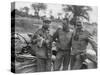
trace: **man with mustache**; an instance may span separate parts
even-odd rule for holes
[[[88,56],[90,60],[91,58],[89,57],[91,56],[86,53],[86,50],[89,42],[91,44],[96,53],[97,53],[97,45],[93,39],[93,37],[88,31],[83,28],[83,24],[81,20],[76,20],[75,30],[73,34],[72,40],[72,44],[71,57],[71,69],[78,70],[76,69],[80,69],[83,63]],[[94,61],[93,59],[92,61],[96,63],[95,59]]]

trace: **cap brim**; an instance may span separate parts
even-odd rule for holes
[[[51,21],[47,20],[42,21],[45,23],[51,23]]]

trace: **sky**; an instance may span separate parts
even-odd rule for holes
[[[57,4],[45,3],[47,4],[47,8],[46,12],[47,16],[49,15],[49,11],[52,10],[52,12],[53,16],[57,17],[57,13],[63,13],[64,16],[64,12],[62,10],[62,5],[61,4]],[[32,10],[31,5],[33,3],[29,2],[16,2],[15,8],[20,9],[26,6],[30,8],[29,14],[33,14],[34,12],[34,10]],[[98,17],[97,19],[98,15],[98,8],[93,6],[92,7],[91,6],[92,10],[93,11],[89,12],[90,18],[90,22],[97,22],[98,20],[97,21]],[[40,15],[44,15],[43,14],[44,11],[41,11],[40,14]]]

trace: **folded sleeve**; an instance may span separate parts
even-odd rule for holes
[[[89,33],[88,37],[88,41],[91,45],[93,49],[96,53],[97,55],[97,45],[96,41],[95,41],[93,36]]]

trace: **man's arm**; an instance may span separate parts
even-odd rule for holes
[[[88,41],[91,45],[93,49],[96,53],[97,55],[97,45],[95,41],[94,40],[93,36],[89,33],[88,37]]]
[[[31,40],[33,44],[36,44],[39,40],[38,35],[39,37],[40,31],[39,29],[38,31],[34,33],[34,35]]]
[[[52,41],[55,41],[56,42],[58,38],[58,33],[59,29],[57,29],[55,33],[54,33],[52,37]]]
[[[52,40],[52,55],[55,55],[56,57],[57,51],[58,50],[53,50],[56,48],[56,44],[54,48],[53,44],[54,46],[54,41],[56,43],[58,38],[58,33],[59,29],[58,28],[54,34],[53,33]]]

